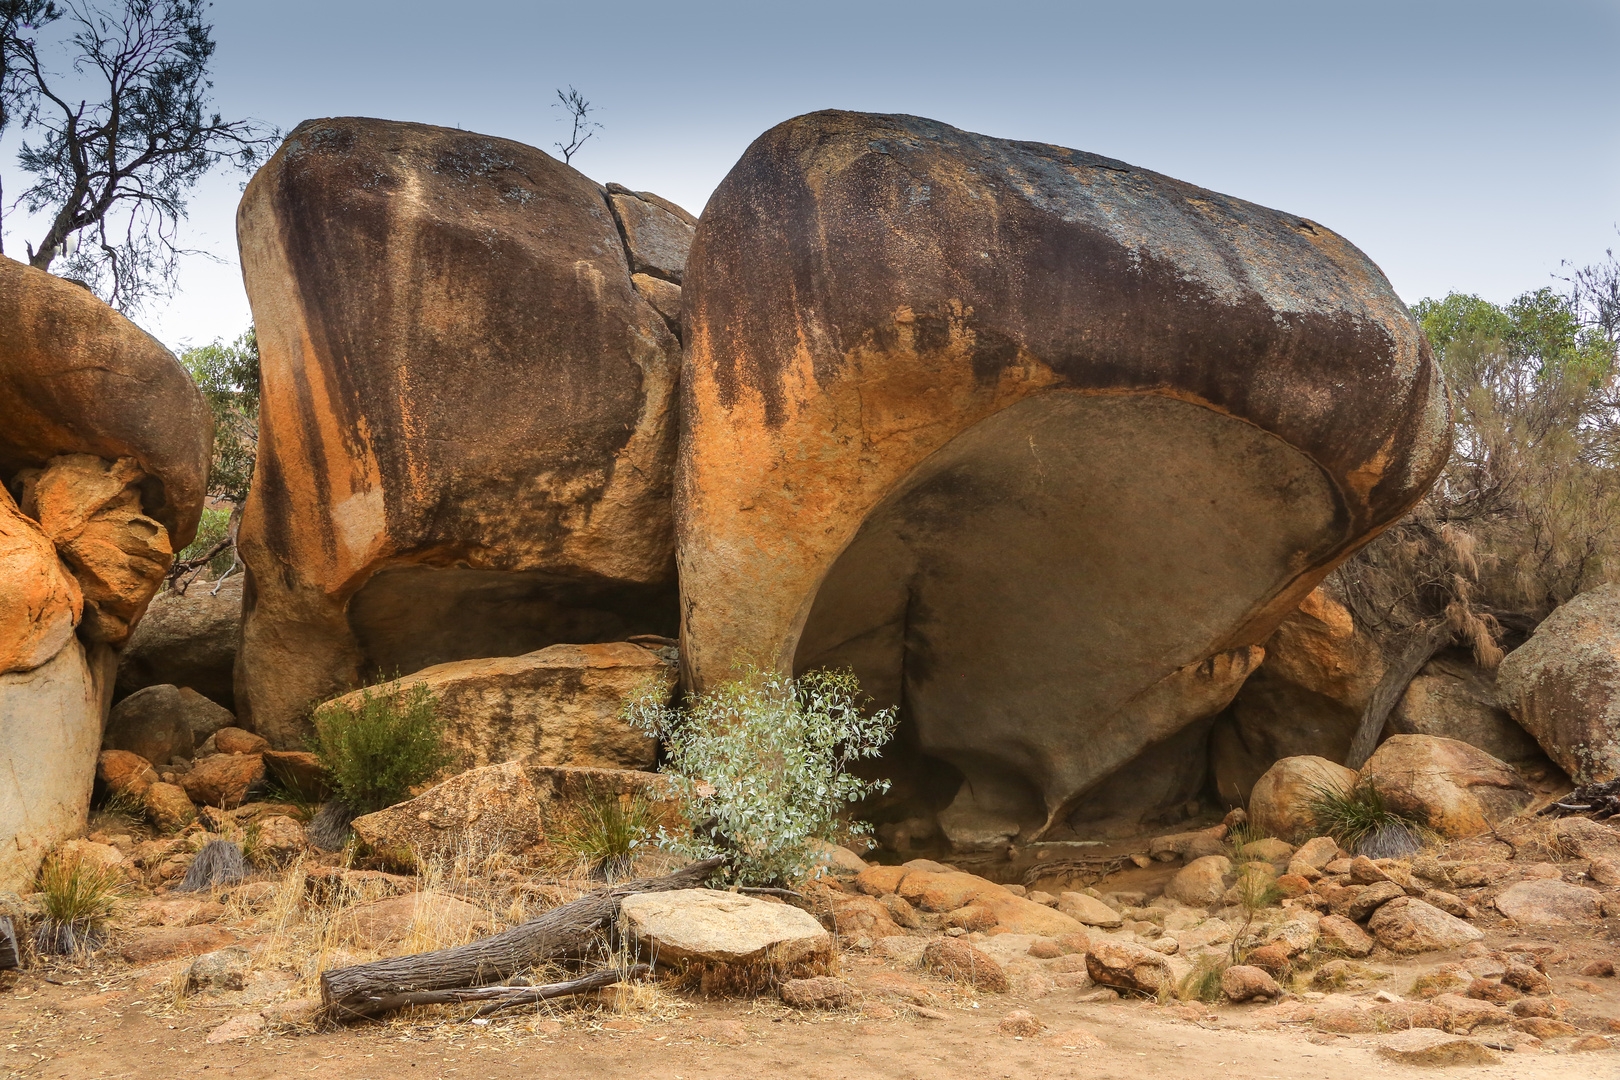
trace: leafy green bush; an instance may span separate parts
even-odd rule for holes
[[[660,836],[666,847],[692,859],[727,856],[732,876],[739,882],[764,885],[793,882],[803,876],[815,862],[814,841],[833,841],[840,831],[870,832],[866,823],[842,824],[838,816],[849,803],[888,789],[888,781],[865,781],[845,771],[853,760],[876,757],[895,730],[896,716],[893,707],[864,716],[859,705],[860,686],[852,672],[813,671],[795,678],[749,667],[740,677],[698,696],[685,708],[665,705],[662,688],[650,683],[626,705],[630,723],[664,740],[678,808],[692,825],[690,834]]]
[[[1422,825],[1389,807],[1370,778],[1359,782],[1347,791],[1325,785],[1313,785],[1308,792],[1307,808],[1319,832],[1332,837],[1345,850],[1354,853],[1367,853],[1364,849],[1376,838],[1387,838],[1392,834],[1404,833],[1411,839],[1410,848],[1415,849],[1426,832]]]
[[[428,779],[450,763],[451,756],[444,744],[436,694],[426,683],[416,683],[406,687],[390,684],[364,688],[355,707],[335,700],[319,707],[314,714],[314,753],[329,775],[338,800],[358,815],[389,807],[409,797],[409,788]]]

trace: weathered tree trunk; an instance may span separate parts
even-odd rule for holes
[[[339,1019],[357,1019],[416,1005],[451,1004],[484,1001],[489,1002],[477,1011],[474,1018],[487,1016],[512,1006],[571,995],[643,977],[653,969],[647,964],[637,964],[624,971],[614,968],[603,969],[568,981],[534,986],[499,986],[412,992],[375,996],[352,1005],[335,1007],[334,1016]]]
[[[1405,650],[1386,670],[1373,692],[1364,711],[1344,763],[1349,768],[1359,770],[1371,756],[1389,715],[1417,674],[1431,658],[1454,639],[1454,632],[1448,624],[1443,622],[1435,626],[1415,631]]]
[[[616,917],[622,898],[636,894],[698,887],[724,860],[718,858],[701,861],[667,876],[627,882],[560,906],[504,932],[460,946],[330,970],[320,976],[323,1002],[334,1017],[370,1015],[383,1009],[377,1003],[417,992],[469,987],[496,982],[543,960],[578,953],[588,944],[593,933]]]

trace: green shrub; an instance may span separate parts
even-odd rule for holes
[[[858,703],[860,688],[852,672],[813,671],[796,678],[748,667],[741,677],[700,695],[685,708],[665,705],[662,688],[650,683],[626,705],[630,723],[664,740],[678,809],[692,825],[691,833],[660,836],[666,847],[690,858],[728,857],[730,874],[741,883],[765,885],[794,882],[815,862],[814,841],[834,841],[841,831],[870,832],[864,823],[843,824],[838,817],[848,804],[888,789],[888,781],[865,781],[845,771],[853,760],[876,757],[895,730],[896,718],[893,707],[864,716]]]
[[[654,840],[658,831],[658,811],[644,793],[637,791],[622,797],[614,792],[591,789],[549,840],[592,876],[614,881],[628,874],[637,855]]]
[[[1402,833],[1409,838],[1414,850],[1427,832],[1421,824],[1389,807],[1369,777],[1346,791],[1328,785],[1314,784],[1308,791],[1307,808],[1319,832],[1332,837],[1346,851],[1359,854],[1373,839]]]
[[[396,683],[364,688],[356,706],[334,701],[320,706],[314,714],[314,753],[330,777],[338,800],[359,815],[389,807],[409,797],[409,789],[433,776],[451,762],[451,756],[444,745],[442,726],[438,716],[438,701],[430,686],[419,682],[403,688]]]
[[[120,868],[56,854],[47,859],[41,868],[38,883],[45,917],[36,933],[36,946],[41,952],[66,954],[93,948],[100,943],[105,924],[127,890]]]
[[[1178,988],[1179,996],[1185,1000],[1196,1000],[1212,1004],[1222,1001],[1222,977],[1229,964],[1228,959],[1216,954],[1200,957],[1195,966],[1182,980]]]

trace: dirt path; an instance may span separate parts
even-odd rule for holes
[[[1253,1030],[1255,1009],[1224,1007],[1213,1024],[1147,1002],[1079,1003],[1057,994],[1030,1002],[1004,997],[957,998],[934,1020],[879,1004],[862,1011],[807,1018],[772,1003],[694,1002],[663,994],[658,1008],[621,1017],[609,1011],[522,1017],[476,1026],[440,1018],[407,1020],[318,1034],[269,1034],[213,1046],[205,1034],[241,1006],[212,1006],[200,997],[177,1009],[163,981],[151,976],[60,987],[27,975],[0,998],[0,1076],[76,1080],[170,1080],[175,1077],[338,1080],[621,1077],[632,1080],[802,1076],[825,1080],[992,1078],[1127,1078],[1364,1080],[1372,1072],[1384,1077],[1433,1075],[1431,1070],[1397,1066],[1374,1055],[1375,1036],[1334,1037],[1297,1030]],[[1506,1052],[1497,1066],[1447,1070],[1450,1075],[1542,1078],[1620,1074],[1620,1053],[1583,1054],[1578,1067],[1558,1053]],[[1014,1009],[1026,1009],[1046,1025],[1044,1034],[1020,1040],[997,1032],[999,1021]]]

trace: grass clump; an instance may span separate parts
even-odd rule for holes
[[[1182,980],[1178,990],[1179,996],[1184,1000],[1196,1000],[1211,1004],[1218,1004],[1222,999],[1222,976],[1230,964],[1228,960],[1218,955],[1207,955],[1200,958],[1194,967]]]
[[[408,799],[411,787],[430,778],[450,763],[451,756],[444,744],[437,697],[430,686],[421,682],[406,686],[387,684],[363,688],[356,705],[335,701],[319,706],[314,715],[314,754],[331,779],[336,798],[355,815],[364,815]]]
[[[726,856],[733,879],[749,885],[789,884],[803,877],[815,862],[815,842],[834,842],[841,832],[866,833],[868,824],[840,822],[840,815],[848,804],[888,789],[887,781],[865,781],[845,771],[854,760],[876,757],[896,729],[896,709],[862,713],[859,684],[852,672],[814,671],[797,677],[749,668],[739,678],[699,695],[684,708],[666,705],[661,687],[650,683],[627,703],[626,716],[633,725],[665,741],[676,806],[693,828],[676,836],[661,829],[660,840],[668,849],[692,859]]]
[[[47,859],[41,868],[38,883],[45,916],[36,931],[35,945],[39,952],[64,955],[94,949],[101,943],[107,923],[128,888],[118,867],[59,853]]]
[[[643,792],[635,791],[622,795],[593,788],[587,790],[584,797],[549,839],[554,846],[592,877],[613,881],[628,875],[637,855],[655,839],[659,825],[659,813],[653,802]]]
[[[1330,836],[1346,851],[1371,857],[1400,857],[1418,850],[1427,831],[1420,823],[1390,807],[1369,777],[1360,781],[1347,791],[1320,783],[1309,788],[1307,807],[1320,833]]]

